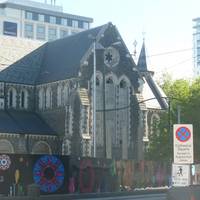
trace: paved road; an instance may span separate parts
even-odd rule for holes
[[[90,200],[101,200],[99,199],[106,200],[167,200],[166,198],[166,194],[162,194],[164,193],[160,194],[155,194],[141,195],[125,196],[116,197],[118,196],[111,197],[97,198],[90,198]]]

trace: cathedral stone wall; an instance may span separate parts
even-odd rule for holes
[[[13,92],[13,105],[15,105],[16,106],[12,106],[17,110],[20,110],[33,111],[35,104],[34,87],[32,86],[25,85],[21,84],[7,83],[9,84],[5,84],[4,92],[5,108],[10,108],[10,92],[11,90],[15,91],[15,95]],[[27,104],[27,108],[24,104],[24,107],[21,106],[22,96],[21,98],[22,91],[26,92],[26,94],[24,98],[24,100]]]

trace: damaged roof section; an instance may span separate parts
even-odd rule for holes
[[[148,70],[146,54],[145,46],[145,42],[143,42],[143,43],[139,57],[137,67],[138,69],[141,73],[143,77],[144,82],[145,82],[143,86],[142,95],[147,108],[154,109],[161,109],[165,110],[168,108],[167,97],[164,92],[156,82],[153,78],[153,72],[149,71]]]

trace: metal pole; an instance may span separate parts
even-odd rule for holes
[[[169,145],[172,149],[173,147],[172,148],[173,145],[173,135],[171,131],[171,100],[168,96],[168,118],[169,132]],[[173,149],[172,151],[172,163],[173,161]]]
[[[170,138],[170,142],[169,145],[171,145],[171,112],[170,114],[171,110],[171,102],[169,97],[168,100],[168,121],[169,129],[169,133],[170,137],[168,138]]]
[[[181,109],[180,105],[177,105],[177,121],[179,125],[181,122],[180,123],[181,119]]]
[[[96,157],[96,41],[94,38],[93,47],[93,63],[94,61],[93,66],[93,144],[94,150],[93,154],[94,152],[94,157]]]
[[[107,158],[107,152],[106,148],[107,150],[106,143],[107,139],[106,136],[107,138],[106,134],[107,136],[106,131],[106,108],[105,104],[106,106],[105,99],[105,64],[103,67],[103,129],[104,145],[104,150],[103,155],[104,153],[104,158]]]

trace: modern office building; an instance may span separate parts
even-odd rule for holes
[[[63,7],[56,5],[52,0],[50,5],[45,0],[44,3],[28,0],[0,0],[0,35],[7,35],[22,38],[27,38],[37,40],[46,41],[50,41],[64,37],[90,28],[90,25],[94,20],[91,18],[69,14],[63,12]]]
[[[199,76],[200,74],[200,18],[197,18],[193,19],[194,24],[193,27],[194,30],[193,35],[193,43],[194,59],[194,76]]]

